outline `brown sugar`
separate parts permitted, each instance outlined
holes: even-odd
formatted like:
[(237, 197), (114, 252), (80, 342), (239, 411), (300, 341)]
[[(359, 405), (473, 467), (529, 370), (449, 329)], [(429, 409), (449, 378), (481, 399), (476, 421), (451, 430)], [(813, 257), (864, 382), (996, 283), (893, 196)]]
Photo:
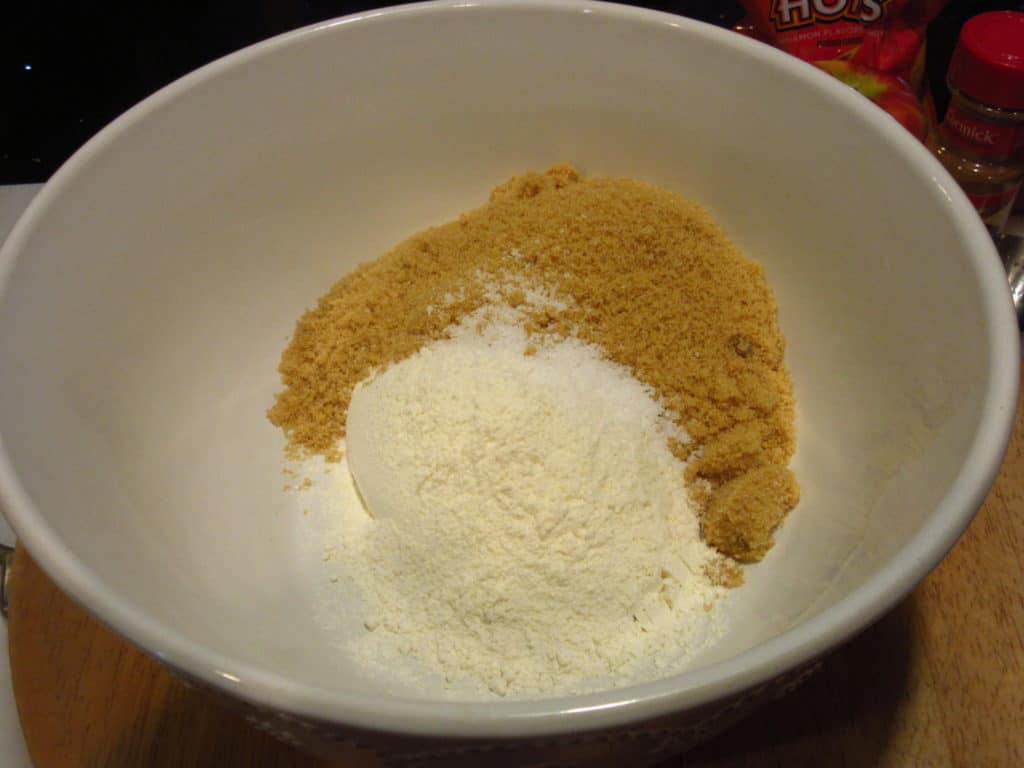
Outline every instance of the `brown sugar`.
[[(611, 360), (629, 367), (640, 381), (648, 384), (691, 437), (691, 443), (673, 443), (673, 451), (688, 462), (688, 480), (702, 506), (702, 528), (705, 541), (741, 563), (759, 560), (771, 546), (773, 532), (798, 499), (798, 487), (787, 465), (794, 451), (793, 401), (775, 303), (760, 266), (742, 255), (703, 208), (672, 192), (639, 181), (614, 178), (581, 179), (573, 167), (560, 164), (543, 173), (526, 173), (493, 190), (489, 203), (448, 223), (417, 234), (342, 279), (301, 319), (278, 367), (285, 387), (268, 413), (270, 420), (283, 428), (295, 456), (318, 453), (336, 460), (352, 389), (375, 369), (407, 357), (432, 340), (445, 337), (448, 327), (495, 298), (488, 290), (496, 282), (510, 287), (496, 299), (527, 312), (526, 330), (537, 335), (574, 336), (601, 347)], [(524, 303), (523, 283), (544, 286), (561, 301), (540, 307)]]

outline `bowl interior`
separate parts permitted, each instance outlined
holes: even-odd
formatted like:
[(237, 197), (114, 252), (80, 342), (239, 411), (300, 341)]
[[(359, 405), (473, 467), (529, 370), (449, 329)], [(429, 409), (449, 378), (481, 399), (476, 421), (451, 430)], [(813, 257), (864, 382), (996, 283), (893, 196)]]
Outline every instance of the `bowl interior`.
[[(434, 692), (391, 689), (346, 660), (338, 641), (358, 628), (358, 616), (325, 578), (319, 539), (328, 524), (303, 495), (282, 492), (282, 437), (263, 416), (279, 386), (276, 363), (298, 316), (343, 273), (410, 234), (484, 202), (491, 187), (518, 172), (568, 160), (589, 175), (629, 175), (664, 185), (705, 203), (748, 254), (763, 263), (777, 297), (797, 396), (799, 449), (794, 465), (804, 493), (769, 555), (729, 603), (733, 632), (697, 663), (698, 671), (779, 637), (854, 593), (921, 536), (967, 459), (986, 408), (996, 350), (984, 277), (967, 253), (977, 232), (963, 223), (964, 205), (908, 136), (820, 74), (740, 37), (657, 14), (597, 6), (519, 4), (511, 7), (415, 8), (295, 33), (216, 64), (162, 92), (113, 126), (70, 163), (43, 193), (8, 245), (15, 259), (0, 309), (0, 428), (8, 460), (39, 518), (14, 499), (13, 521), (41, 561), (85, 604), (158, 653), (166, 651), (152, 628), (215, 653), (229, 679), (250, 668), (278, 673), (297, 691), (309, 688), (433, 698)], [(962, 509), (941, 533), (951, 541), (973, 510)], [(90, 575), (90, 586), (68, 583), (71, 573)]]

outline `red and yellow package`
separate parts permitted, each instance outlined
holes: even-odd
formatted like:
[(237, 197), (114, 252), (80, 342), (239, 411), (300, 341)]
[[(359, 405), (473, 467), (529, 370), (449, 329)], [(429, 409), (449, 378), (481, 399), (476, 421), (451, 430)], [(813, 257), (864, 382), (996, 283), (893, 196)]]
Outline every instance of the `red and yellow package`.
[(948, 0), (741, 0), (748, 16), (736, 28), (821, 68), (862, 93), (888, 112), (923, 142), (934, 120), (934, 109), (925, 78), (926, 27)]

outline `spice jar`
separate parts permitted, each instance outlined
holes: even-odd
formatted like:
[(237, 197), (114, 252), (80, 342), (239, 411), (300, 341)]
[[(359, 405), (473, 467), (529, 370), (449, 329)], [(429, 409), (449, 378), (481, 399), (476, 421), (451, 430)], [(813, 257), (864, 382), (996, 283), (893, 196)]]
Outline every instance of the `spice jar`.
[(935, 154), (958, 182), (994, 234), (1002, 231), (1024, 176), (1024, 12), (998, 11), (981, 14), (968, 20), (963, 27), (949, 67), (947, 81), (951, 94), (951, 101), (944, 118), (930, 144)]

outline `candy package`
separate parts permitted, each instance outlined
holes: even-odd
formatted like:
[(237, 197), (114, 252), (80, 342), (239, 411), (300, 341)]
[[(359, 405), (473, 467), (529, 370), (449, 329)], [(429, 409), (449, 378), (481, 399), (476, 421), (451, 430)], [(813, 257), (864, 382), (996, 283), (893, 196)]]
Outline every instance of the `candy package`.
[(738, 30), (777, 47), (826, 71), (868, 97), (924, 142), (934, 122), (934, 106), (927, 85), (924, 68), (927, 25), (946, 4), (946, 0), (741, 0), (747, 16), (737, 26)]

